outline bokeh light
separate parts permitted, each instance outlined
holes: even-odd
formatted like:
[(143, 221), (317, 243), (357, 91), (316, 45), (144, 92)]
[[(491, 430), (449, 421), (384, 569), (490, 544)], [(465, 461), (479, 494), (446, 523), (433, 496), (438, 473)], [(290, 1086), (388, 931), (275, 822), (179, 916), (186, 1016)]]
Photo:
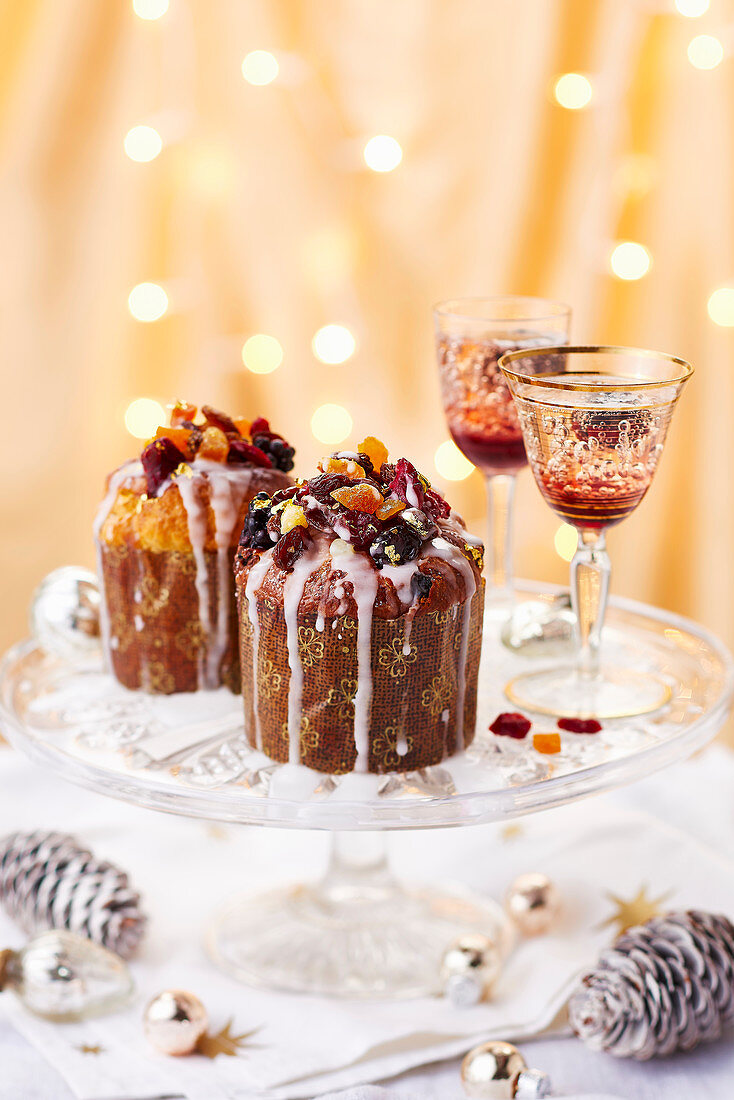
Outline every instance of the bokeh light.
[(708, 11), (710, 4), (710, 0), (675, 0), (675, 6), (678, 13), (689, 18), (698, 18)]
[(135, 162), (143, 163), (148, 162), (156, 158), (162, 150), (163, 143), (159, 133), (152, 127), (145, 125), (136, 125), (127, 132), (124, 141), (124, 150), (128, 157)]
[(617, 278), (627, 281), (632, 281), (640, 279), (646, 275), (650, 269), (652, 262), (652, 257), (646, 248), (641, 243), (630, 241), (625, 241), (617, 244), (613, 249), (610, 256), (610, 266), (613, 273)]
[(273, 54), (264, 50), (254, 50), (246, 55), (241, 66), (242, 75), (247, 82), (253, 85), (262, 86), (269, 84), (275, 80), (279, 73), (279, 63)]
[(154, 435), (158, 427), (166, 423), (166, 412), (161, 403), (151, 398), (141, 397), (130, 402), (124, 414), (124, 421), (127, 431), (137, 439), (147, 439)]
[(132, 0), (133, 9), (136, 15), (145, 20), (155, 20), (160, 18), (168, 11), (169, 5), (169, 0)]
[(353, 425), (352, 417), (344, 407), (336, 404), (327, 403), (316, 409), (311, 418), (311, 430), (316, 439), (326, 444), (337, 444), (343, 441), (351, 433)]
[(703, 34), (693, 38), (688, 45), (687, 54), (689, 61), (697, 70), (709, 70), (718, 66), (724, 58), (724, 48), (719, 39), (710, 35)]
[(460, 481), (465, 479), (474, 471), (475, 467), (464, 455), (452, 440), (446, 440), (437, 447), (434, 457), (434, 464), (440, 476), (449, 481)]
[(366, 142), (363, 152), (364, 161), (371, 170), (383, 173), (392, 171), (401, 163), (403, 154), (401, 146), (395, 138), (387, 135), (376, 135)]
[(564, 523), (557, 528), (554, 538), (554, 546), (557, 553), (563, 560), (570, 562), (574, 556), (578, 545), (578, 533), (574, 527), (568, 524)]
[(356, 341), (349, 329), (340, 324), (329, 324), (317, 330), (312, 340), (312, 349), (316, 358), (327, 364), (339, 364), (344, 362), (352, 356), (356, 348)]
[(589, 78), (580, 73), (570, 72), (560, 75), (554, 84), (554, 96), (559, 105), (566, 109), (573, 110), (579, 110), (585, 108), (591, 101), (593, 94), (593, 88)]
[(248, 338), (242, 349), (242, 360), (247, 369), (256, 374), (268, 374), (276, 370), (281, 364), (283, 360), (283, 350), (280, 343), (275, 337), (265, 334), (256, 334)]
[(723, 327), (734, 327), (734, 287), (721, 287), (713, 291), (708, 300), (707, 307), (709, 316), (714, 323)]
[(150, 282), (145, 282), (135, 286), (131, 291), (128, 298), (128, 305), (130, 312), (135, 319), (142, 322), (153, 322), (161, 318), (165, 313), (168, 307), (168, 297), (164, 289), (158, 284)]

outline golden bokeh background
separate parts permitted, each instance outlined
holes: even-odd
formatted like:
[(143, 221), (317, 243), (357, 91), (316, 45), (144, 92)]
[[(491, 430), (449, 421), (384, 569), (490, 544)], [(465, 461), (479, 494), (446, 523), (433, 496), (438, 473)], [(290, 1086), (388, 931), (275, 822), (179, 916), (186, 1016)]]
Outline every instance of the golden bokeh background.
[[(479, 473), (449, 484), (436, 467), (436, 451), (446, 440), (434, 362), (430, 304), (448, 296), (520, 293), (558, 298), (573, 304), (573, 341), (638, 344), (684, 356), (698, 372), (682, 399), (654, 489), (635, 515), (612, 534), (613, 589), (697, 618), (733, 644), (734, 236), (732, 2), (726, 0), (218, 0), (8, 0), (0, 5), (2, 316), (5, 390), (3, 446), (11, 468), (0, 484), (2, 514), (3, 646), (24, 635), (30, 594), (46, 572), (63, 563), (93, 564), (91, 525), (106, 473), (141, 446), (127, 428), (144, 433), (159, 405), (179, 396), (250, 416), (264, 414), (298, 447), (298, 467), (306, 473), (326, 446), (317, 439), (380, 435), (395, 453), (407, 453), (481, 532), (485, 499)], [(562, 583), (568, 576), (559, 525), (524, 472), (517, 499), (517, 573)], [(437, 462), (451, 473), (451, 450), (443, 446)]]

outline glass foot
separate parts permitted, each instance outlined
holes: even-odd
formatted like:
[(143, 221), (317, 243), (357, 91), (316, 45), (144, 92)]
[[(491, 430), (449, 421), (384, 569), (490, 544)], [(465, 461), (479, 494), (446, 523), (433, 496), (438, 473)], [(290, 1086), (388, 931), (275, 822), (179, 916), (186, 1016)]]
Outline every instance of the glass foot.
[(505, 647), (522, 656), (556, 658), (569, 657), (573, 654), (575, 618), (568, 595), (563, 595), (551, 600), (529, 600), (515, 604), (508, 618), (505, 618), (500, 630), (500, 638)]
[[(343, 850), (352, 842), (339, 834), (328, 875), (320, 883), (280, 888), (233, 901), (215, 918), (208, 931), (206, 947), (211, 958), (223, 971), (248, 984), (289, 991), (368, 999), (400, 999), (440, 993), (439, 969), (442, 955), (454, 938), (466, 931), (480, 931), (496, 939), (504, 955), (512, 948), (513, 929), (497, 902), (475, 896), (432, 889), (404, 889), (390, 877), (384, 857), (361, 865), (347, 862)], [(348, 834), (359, 844), (366, 835)], [(375, 833), (365, 838), (374, 842)]]
[(605, 668), (600, 675), (592, 679), (583, 679), (572, 669), (553, 668), (517, 676), (506, 685), (505, 694), (510, 702), (522, 709), (557, 717), (602, 718), (621, 718), (650, 713), (659, 709), (670, 701), (672, 694), (670, 686), (663, 680), (651, 674), (641, 674), (621, 669)]

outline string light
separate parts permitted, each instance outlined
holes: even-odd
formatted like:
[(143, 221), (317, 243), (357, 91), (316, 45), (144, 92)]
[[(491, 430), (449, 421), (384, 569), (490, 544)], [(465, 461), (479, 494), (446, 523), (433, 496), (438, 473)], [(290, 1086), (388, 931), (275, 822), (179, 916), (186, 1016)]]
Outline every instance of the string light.
[(574, 556), (578, 545), (578, 534), (575, 528), (569, 524), (563, 523), (558, 528), (555, 533), (554, 540), (554, 546), (557, 553), (563, 560), (570, 562)]
[(679, 14), (689, 18), (698, 18), (708, 11), (710, 4), (710, 0), (675, 0), (675, 6)]
[(328, 324), (317, 331), (312, 340), (312, 349), (316, 358), (327, 364), (341, 364), (347, 360), (353, 355), (356, 348), (356, 341), (349, 329), (339, 324)]
[(387, 135), (376, 135), (367, 141), (364, 147), (363, 155), (366, 165), (375, 172), (384, 173), (394, 170), (401, 163), (403, 154), (401, 146), (395, 138)]
[(169, 5), (169, 0), (132, 0), (133, 9), (136, 15), (142, 19), (147, 20), (156, 20), (160, 18), (168, 11)]
[(246, 55), (241, 66), (242, 75), (247, 82), (253, 85), (262, 86), (272, 83), (278, 76), (280, 70), (278, 61), (272, 53), (264, 50), (254, 50)]
[(571, 72), (560, 75), (554, 84), (554, 96), (559, 105), (568, 110), (579, 110), (585, 108), (591, 101), (593, 94), (593, 88), (589, 79), (581, 73)]
[(342, 442), (351, 433), (353, 425), (352, 417), (346, 409), (336, 404), (327, 403), (316, 409), (311, 418), (311, 430), (316, 439), (327, 444), (336, 444)]
[(723, 327), (734, 327), (734, 287), (721, 287), (712, 292), (708, 300), (707, 307), (709, 316), (714, 323)]
[(710, 35), (703, 34), (693, 38), (688, 45), (687, 54), (689, 61), (697, 70), (709, 70), (718, 66), (724, 58), (724, 48), (719, 39)]
[(147, 439), (154, 435), (158, 427), (164, 424), (166, 420), (166, 414), (162, 405), (157, 401), (151, 398), (141, 397), (130, 402), (124, 414), (124, 421), (127, 431), (137, 439)]
[(279, 342), (275, 337), (264, 334), (255, 334), (246, 341), (242, 349), (242, 360), (247, 369), (256, 374), (268, 374), (276, 370), (281, 364), (283, 360), (283, 350)]
[(168, 297), (164, 289), (158, 284), (150, 282), (145, 282), (135, 286), (131, 291), (128, 298), (128, 305), (130, 312), (135, 319), (142, 322), (153, 322), (161, 318), (168, 309)]
[(128, 157), (135, 162), (143, 163), (151, 161), (160, 154), (163, 144), (160, 134), (152, 127), (145, 125), (136, 125), (127, 132), (124, 141), (124, 150)]
[(448, 481), (461, 481), (467, 478), (474, 471), (475, 467), (464, 455), (452, 440), (445, 440), (436, 450), (434, 457), (434, 464), (439, 474)]
[(652, 257), (646, 248), (641, 243), (630, 241), (625, 241), (617, 244), (613, 249), (610, 256), (610, 266), (613, 273), (617, 278), (627, 281), (634, 281), (640, 279), (646, 275), (650, 269), (652, 262)]

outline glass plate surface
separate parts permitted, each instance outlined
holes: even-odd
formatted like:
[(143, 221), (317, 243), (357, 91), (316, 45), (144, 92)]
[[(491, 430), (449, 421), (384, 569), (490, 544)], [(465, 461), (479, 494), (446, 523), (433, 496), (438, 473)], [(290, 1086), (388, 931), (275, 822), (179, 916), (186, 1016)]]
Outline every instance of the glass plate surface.
[[(632, 719), (607, 721), (598, 735), (561, 734), (562, 752), (552, 756), (536, 753), (530, 736), (521, 742), (488, 733), (488, 725), (500, 711), (511, 709), (502, 689), (516, 674), (555, 663), (558, 655), (522, 656), (509, 652), (498, 640), (498, 624), (487, 617), (480, 680), (477, 738), (469, 750), (435, 767), (408, 774), (325, 776), (300, 766), (278, 765), (249, 747), (244, 731), (240, 699), (225, 690), (173, 696), (152, 696), (126, 690), (102, 670), (101, 657), (76, 666), (43, 652), (32, 640), (9, 651), (0, 668), (0, 718), (3, 732), (15, 746), (70, 781), (131, 802), (169, 812), (227, 822), (299, 828), (345, 830), (416, 828), (467, 825), (513, 817), (565, 803), (636, 780), (691, 753), (713, 737), (727, 717), (734, 688), (733, 660), (721, 642), (703, 628), (683, 618), (631, 601), (612, 599), (605, 628), (604, 657), (665, 679), (671, 690), (670, 702), (656, 713)], [(516, 595), (550, 604), (561, 590), (520, 582)], [(532, 732), (556, 731), (553, 719), (537, 717)]]

